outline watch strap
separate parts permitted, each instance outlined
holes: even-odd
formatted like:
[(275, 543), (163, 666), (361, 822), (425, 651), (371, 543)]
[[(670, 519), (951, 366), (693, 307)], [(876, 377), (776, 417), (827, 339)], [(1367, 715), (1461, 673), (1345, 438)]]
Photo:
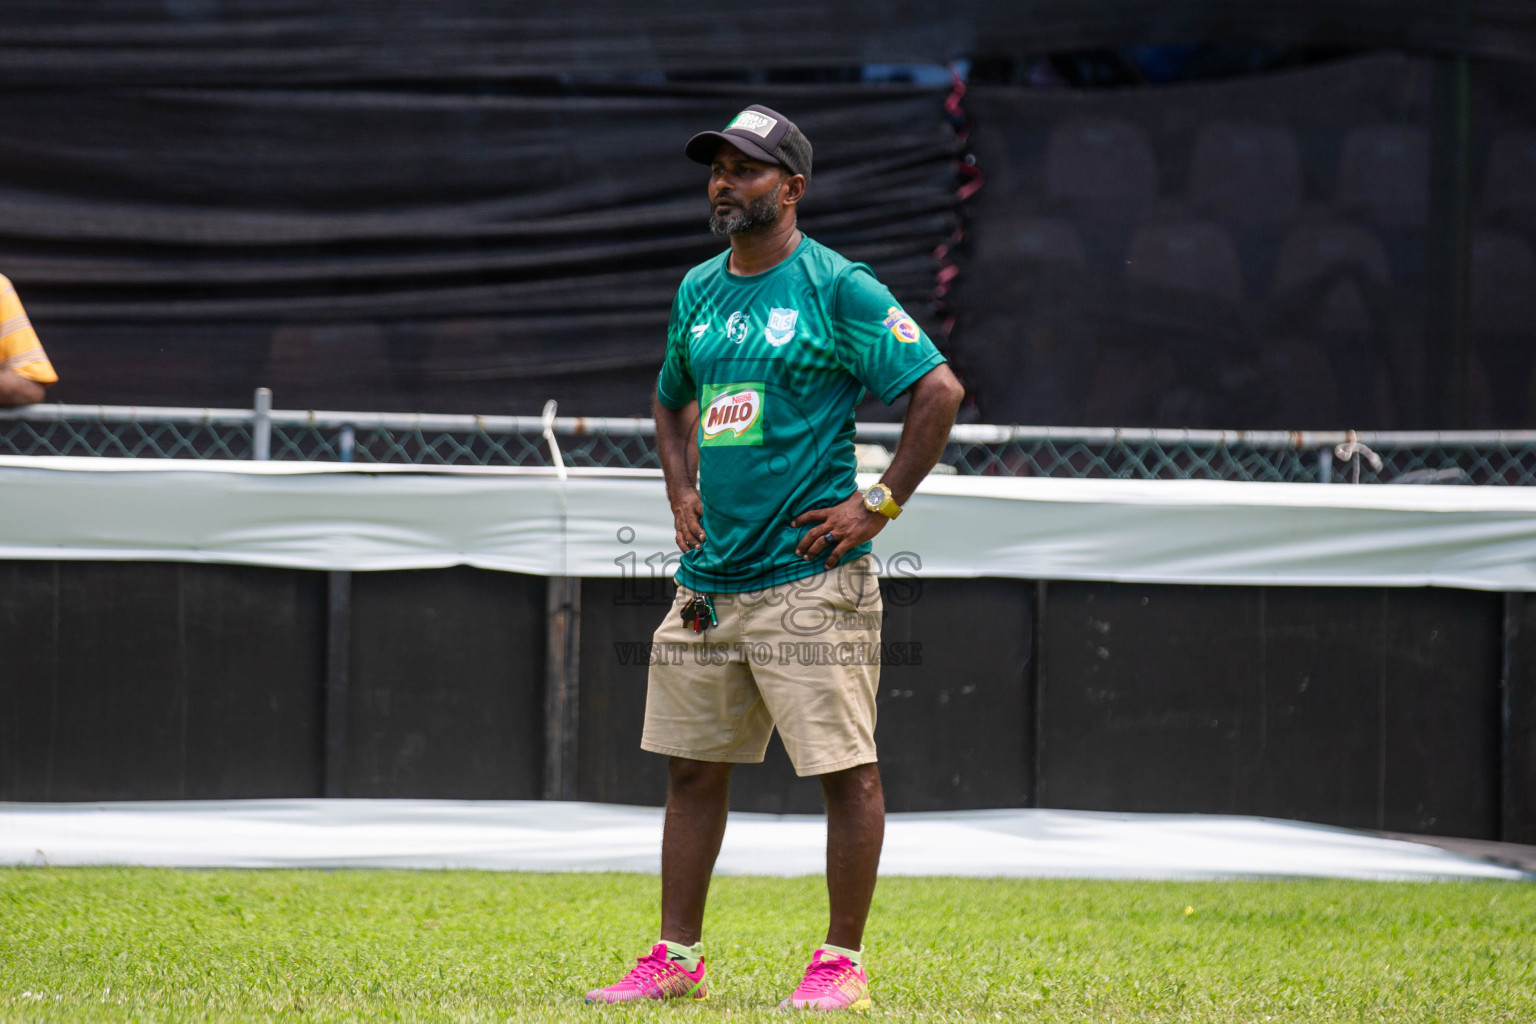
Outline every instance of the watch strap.
[(882, 484), (875, 485), (880, 487), (885, 496), (884, 501), (873, 510), (891, 519), (897, 518), (902, 510), (901, 506), (895, 502), (894, 497), (889, 486)]

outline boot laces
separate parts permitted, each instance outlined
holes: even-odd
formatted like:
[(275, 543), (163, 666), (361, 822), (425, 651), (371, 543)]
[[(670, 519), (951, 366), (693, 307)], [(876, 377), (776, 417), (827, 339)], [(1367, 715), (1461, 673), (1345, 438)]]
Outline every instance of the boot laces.
[(801, 987), (803, 991), (807, 991), (822, 994), (832, 991), (853, 967), (851, 961), (842, 957), (821, 959), (809, 965)]
[(626, 975), (624, 982), (646, 983), (656, 981), (669, 974), (674, 965), (668, 961), (651, 953), (637, 957), (636, 966)]

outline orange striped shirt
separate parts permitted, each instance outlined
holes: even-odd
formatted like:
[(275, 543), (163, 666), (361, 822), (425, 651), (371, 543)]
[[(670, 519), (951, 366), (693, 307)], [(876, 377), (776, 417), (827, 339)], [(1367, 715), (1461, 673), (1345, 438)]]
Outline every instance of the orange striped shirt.
[(0, 274), (0, 373), (12, 372), (38, 383), (49, 384), (57, 382), (58, 377), (47, 357), (14, 288), (9, 279)]

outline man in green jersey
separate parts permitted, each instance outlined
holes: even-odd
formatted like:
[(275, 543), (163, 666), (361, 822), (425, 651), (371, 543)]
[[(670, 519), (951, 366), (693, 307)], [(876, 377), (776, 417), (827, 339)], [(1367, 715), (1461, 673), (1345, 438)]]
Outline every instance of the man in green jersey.
[[(793, 123), (773, 109), (753, 104), (721, 131), (697, 134), (685, 147), (687, 157), (709, 166), (710, 227), (730, 248), (687, 273), (676, 296), (654, 404), (658, 446), (681, 555), (677, 599), (654, 636), (657, 644), (681, 649), (681, 658), (653, 658), (641, 746), (669, 757), (669, 788), (663, 838), (661, 939), (619, 983), (588, 993), (590, 1003), (708, 995), (701, 932), (709, 882), (726, 826), (730, 772), (735, 763), (760, 762), (776, 727), (798, 774), (819, 776), (827, 808), (829, 927), (798, 988), (780, 1005), (818, 1010), (869, 1006), (862, 942), (883, 840), (884, 806), (873, 738), (881, 605), (869, 555), (872, 539), (898, 512), (940, 456), (964, 392), (937, 349), (871, 272), (801, 234), (795, 213), (813, 172), (811, 144)], [(855, 482), (854, 408), (868, 390), (887, 403), (910, 395), (900, 446), (880, 482), (862, 493)]]

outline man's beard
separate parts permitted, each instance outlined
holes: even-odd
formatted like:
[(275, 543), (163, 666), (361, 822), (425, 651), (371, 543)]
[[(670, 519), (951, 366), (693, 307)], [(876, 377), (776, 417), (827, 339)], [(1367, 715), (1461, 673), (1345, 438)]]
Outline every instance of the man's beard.
[(760, 227), (768, 226), (777, 222), (780, 216), (778, 205), (783, 183), (770, 192), (725, 215), (717, 214), (712, 210), (709, 220), (710, 231), (718, 237), (724, 238)]

